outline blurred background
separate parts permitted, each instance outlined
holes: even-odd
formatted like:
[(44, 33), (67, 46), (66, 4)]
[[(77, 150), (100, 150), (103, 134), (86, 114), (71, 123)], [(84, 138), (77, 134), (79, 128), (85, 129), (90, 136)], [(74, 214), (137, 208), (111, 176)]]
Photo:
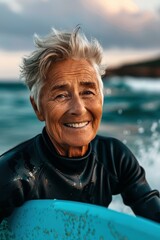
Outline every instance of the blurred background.
[[(160, 190), (160, 90), (160, 0), (82, 0), (78, 1), (72, 0), (0, 0), (0, 154), (6, 151), (21, 142), (41, 132), (41, 130), (44, 124), (37, 120), (31, 107), (29, 100), (29, 93), (27, 89), (19, 78), (19, 66), (24, 55), (28, 55), (34, 49), (33, 40), (33, 33), (44, 36), (53, 28), (72, 30), (79, 23), (82, 29), (89, 39), (96, 38), (100, 41), (104, 49), (104, 57), (103, 62), (106, 66), (106, 74), (103, 79), (104, 83), (104, 96), (105, 94), (102, 122), (98, 133), (108, 136), (112, 136), (120, 139), (130, 148), (146, 171), (147, 178), (153, 188)], [(115, 197), (113, 202), (110, 207), (119, 211), (130, 212), (128, 208), (124, 207), (119, 197)]]

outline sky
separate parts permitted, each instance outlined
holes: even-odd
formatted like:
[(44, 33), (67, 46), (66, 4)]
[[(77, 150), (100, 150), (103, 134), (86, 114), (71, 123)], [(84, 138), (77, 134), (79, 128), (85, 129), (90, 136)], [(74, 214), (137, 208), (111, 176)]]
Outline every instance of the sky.
[(19, 79), (19, 66), (24, 55), (27, 55), (34, 50), (33, 36), (36, 32), (39, 36), (43, 36), (49, 33), (52, 27), (63, 30), (71, 30), (79, 24), (86, 35), (88, 39), (95, 38), (99, 40), (104, 50), (104, 56), (103, 61), (108, 67), (113, 66), (134, 61), (160, 56), (160, 0), (0, 0), (0, 79)]

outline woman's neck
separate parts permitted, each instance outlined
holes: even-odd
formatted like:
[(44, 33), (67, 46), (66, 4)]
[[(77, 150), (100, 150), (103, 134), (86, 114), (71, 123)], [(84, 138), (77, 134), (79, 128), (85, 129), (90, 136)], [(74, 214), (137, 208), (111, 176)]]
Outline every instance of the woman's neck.
[(85, 155), (88, 150), (88, 145), (84, 146), (77, 147), (73, 146), (65, 146), (64, 144), (64, 146), (57, 143), (49, 134), (48, 132), (48, 135), (54, 147), (59, 155), (69, 157), (81, 157)]

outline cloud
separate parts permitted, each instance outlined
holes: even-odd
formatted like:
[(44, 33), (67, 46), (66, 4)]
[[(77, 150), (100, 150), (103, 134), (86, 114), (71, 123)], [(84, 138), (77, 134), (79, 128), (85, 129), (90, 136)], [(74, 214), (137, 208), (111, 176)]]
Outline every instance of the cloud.
[(111, 48), (115, 47), (124, 48), (159, 48), (160, 34), (159, 28), (160, 24), (160, 15), (154, 15), (153, 12), (142, 12), (132, 0), (126, 0), (122, 1), (116, 0), (108, 1), (110, 0), (83, 0), (79, 1), (71, 0), (13, 0), (12, 5), (9, 0), (5, 2), (1, 0), (0, 3), (0, 47), (1, 49), (21, 51), (22, 50), (29, 50), (33, 48), (32, 37), (35, 32), (41, 35), (47, 34), (52, 27), (63, 29), (73, 29), (77, 24), (81, 24), (82, 28), (89, 38), (92, 36), (97, 38), (102, 44), (104, 48)]
[(96, 1), (98, 0), (93, 0), (92, 3), (95, 7), (97, 10), (97, 7), (102, 9), (101, 10), (104, 12), (109, 12), (113, 14), (116, 14), (122, 11), (125, 12), (123, 11), (130, 13), (137, 13), (139, 10), (138, 6), (135, 4), (133, 0), (125, 0), (121, 1), (117, 0), (111, 0), (113, 1), (109, 0), (102, 0)]
[(20, 67), (19, 67), (22, 61), (22, 56), (27, 55), (27, 52), (9, 52), (1, 51), (0, 49), (0, 79), (12, 79), (10, 80), (18, 79), (19, 77)]

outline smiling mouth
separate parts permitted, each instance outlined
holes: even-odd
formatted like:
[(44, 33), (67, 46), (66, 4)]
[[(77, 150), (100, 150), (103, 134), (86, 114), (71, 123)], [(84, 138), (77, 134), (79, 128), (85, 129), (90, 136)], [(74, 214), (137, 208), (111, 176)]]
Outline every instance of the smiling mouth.
[(88, 125), (89, 123), (89, 121), (85, 121), (87, 122), (72, 123), (67, 123), (63, 124), (67, 127), (74, 128), (78, 129), (76, 128), (82, 128)]

